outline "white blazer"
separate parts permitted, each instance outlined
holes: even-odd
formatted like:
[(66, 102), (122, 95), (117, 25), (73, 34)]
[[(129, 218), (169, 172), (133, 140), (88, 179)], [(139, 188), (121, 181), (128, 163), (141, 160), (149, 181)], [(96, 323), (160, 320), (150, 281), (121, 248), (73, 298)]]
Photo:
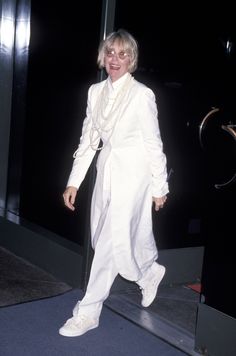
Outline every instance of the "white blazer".
[[(110, 135), (106, 133), (102, 134), (102, 140), (104, 144), (104, 148), (99, 154), (96, 166), (97, 174), (93, 193), (91, 209), (91, 236), (93, 249), (95, 246), (103, 230), (107, 232), (102, 226), (109, 223), (110, 229), (109, 234), (113, 241), (113, 253), (120, 274), (127, 279), (137, 281), (151, 264), (156, 260), (158, 255), (155, 241), (152, 230), (152, 197), (160, 197), (169, 193), (167, 179), (166, 160), (161, 139), (157, 115), (157, 107), (153, 91), (140, 82), (133, 80), (132, 85), (123, 99), (121, 105), (120, 115), (114, 131), (108, 142), (106, 141)], [(95, 150), (90, 147), (90, 135), (96, 102), (105, 84), (107, 80), (93, 85), (89, 89), (86, 116), (83, 124), (82, 133), (67, 186), (79, 187), (83, 180), (95, 154)], [(96, 145), (100, 144), (98, 139)]]

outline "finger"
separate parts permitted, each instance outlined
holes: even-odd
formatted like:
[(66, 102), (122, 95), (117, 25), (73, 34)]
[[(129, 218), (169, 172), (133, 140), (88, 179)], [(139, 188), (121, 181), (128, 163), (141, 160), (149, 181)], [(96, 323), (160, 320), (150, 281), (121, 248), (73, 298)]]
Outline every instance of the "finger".
[(67, 207), (70, 202), (69, 199), (69, 195), (67, 194), (63, 194), (64, 203)]
[(155, 204), (155, 210), (157, 211), (163, 208), (164, 206), (164, 204)]
[(71, 194), (70, 201), (73, 206), (75, 202), (75, 195), (73, 194)]
[(73, 206), (74, 205), (69, 202), (64, 204), (67, 205), (65, 206), (69, 208), (69, 209), (74, 211), (75, 209), (75, 207)]
[(75, 200), (75, 198), (73, 197), (71, 197), (70, 202), (69, 200), (68, 206), (71, 210), (75, 210), (74, 204)]
[(75, 207), (71, 204), (67, 206), (69, 207), (68, 208), (73, 211), (75, 210)]
[(72, 197), (70, 193), (65, 193), (64, 195), (63, 193), (64, 202), (65, 206), (69, 208), (71, 210), (75, 210), (74, 203), (75, 198), (72, 199)]

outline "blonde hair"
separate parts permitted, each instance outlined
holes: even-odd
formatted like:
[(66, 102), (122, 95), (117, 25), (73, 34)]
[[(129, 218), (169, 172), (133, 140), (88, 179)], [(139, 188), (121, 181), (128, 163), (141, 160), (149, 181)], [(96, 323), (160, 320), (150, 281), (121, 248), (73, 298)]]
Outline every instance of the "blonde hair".
[(124, 47), (124, 51), (128, 53), (130, 58), (130, 64), (128, 69), (130, 73), (134, 72), (136, 70), (138, 62), (138, 46), (137, 42), (131, 34), (126, 31), (122, 29), (119, 29), (118, 31), (110, 33), (106, 38), (105, 40), (102, 40), (99, 46), (98, 50), (98, 54), (97, 63), (100, 69), (104, 68), (105, 64), (104, 63), (105, 55), (107, 50), (112, 47), (112, 45), (116, 42), (120, 43)]

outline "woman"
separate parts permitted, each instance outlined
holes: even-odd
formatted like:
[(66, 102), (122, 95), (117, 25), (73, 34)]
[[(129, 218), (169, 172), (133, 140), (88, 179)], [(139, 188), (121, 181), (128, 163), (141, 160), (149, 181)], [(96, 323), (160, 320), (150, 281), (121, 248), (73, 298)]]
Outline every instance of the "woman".
[(145, 308), (152, 303), (156, 295), (158, 287), (165, 273), (165, 267), (155, 262), (158, 255), (152, 229), (152, 201), (156, 210), (164, 206), (168, 189), (166, 166), (166, 159), (163, 149), (157, 117), (157, 110), (154, 93), (149, 88), (134, 79), (131, 74), (137, 68), (138, 50), (136, 41), (127, 31), (120, 30), (111, 34), (100, 44), (98, 56), (98, 64), (100, 68), (105, 68), (108, 78), (102, 82), (92, 85), (89, 89), (86, 115), (78, 148), (74, 155), (74, 162), (66, 189), (63, 195), (65, 204), (69, 209), (74, 210), (74, 204), (77, 192), (91, 163), (96, 151), (100, 151), (96, 165), (97, 173), (91, 206), (91, 239), (94, 255), (88, 284), (84, 298), (77, 303), (73, 311), (73, 316), (60, 328), (59, 333), (65, 336), (78, 336), (98, 326), (99, 318), (104, 300), (108, 297), (113, 281), (118, 274), (127, 279), (137, 283), (142, 291), (142, 304)]

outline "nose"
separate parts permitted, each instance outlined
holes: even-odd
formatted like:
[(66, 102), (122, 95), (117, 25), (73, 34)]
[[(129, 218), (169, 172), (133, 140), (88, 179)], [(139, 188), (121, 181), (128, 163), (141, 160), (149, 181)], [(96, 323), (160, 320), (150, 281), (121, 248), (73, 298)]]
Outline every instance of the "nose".
[(114, 57), (117, 61), (119, 58), (118, 54), (114, 52), (113, 54), (112, 52), (112, 60)]

